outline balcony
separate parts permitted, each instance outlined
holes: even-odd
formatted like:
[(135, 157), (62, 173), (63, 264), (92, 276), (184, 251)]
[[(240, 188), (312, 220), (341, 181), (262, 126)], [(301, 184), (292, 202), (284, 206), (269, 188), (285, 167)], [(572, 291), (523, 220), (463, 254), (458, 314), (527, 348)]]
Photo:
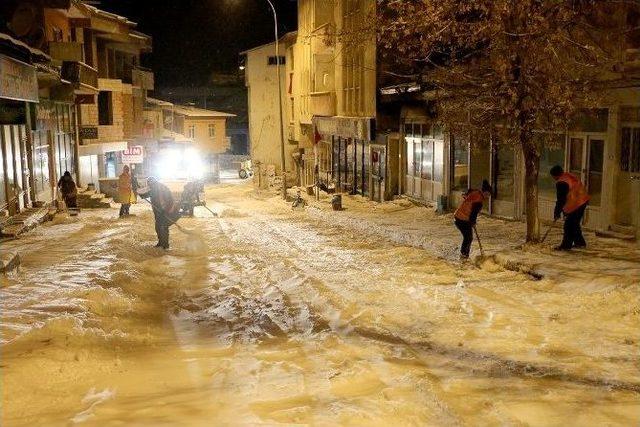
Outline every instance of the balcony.
[(98, 92), (98, 71), (82, 62), (72, 61), (63, 61), (61, 72), (61, 77), (73, 84), (75, 93), (80, 94), (94, 94)]
[(53, 60), (62, 61), (83, 62), (83, 46), (81, 43), (71, 42), (49, 42), (49, 53)]
[(335, 96), (334, 92), (327, 91), (325, 92), (314, 92), (310, 93), (310, 112), (312, 116), (336, 116), (336, 103)]
[(134, 67), (131, 72), (132, 78), (132, 84), (144, 90), (154, 90), (154, 74), (151, 70), (140, 67)]

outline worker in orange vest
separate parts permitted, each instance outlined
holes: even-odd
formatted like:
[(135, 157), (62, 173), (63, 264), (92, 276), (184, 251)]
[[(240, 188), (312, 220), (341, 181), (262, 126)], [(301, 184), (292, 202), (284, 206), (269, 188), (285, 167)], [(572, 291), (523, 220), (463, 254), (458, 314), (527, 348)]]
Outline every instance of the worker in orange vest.
[(473, 227), (475, 226), (478, 214), (482, 209), (484, 201), (490, 197), (492, 189), (487, 180), (483, 180), (481, 190), (475, 189), (469, 189), (463, 196), (463, 200), (457, 209), (454, 214), (455, 224), (463, 236), (463, 239), (460, 251), (460, 259), (466, 259), (469, 257), (470, 249), (473, 239)]
[(565, 218), (562, 243), (554, 249), (557, 250), (570, 250), (574, 247), (579, 248), (587, 247), (581, 229), (581, 222), (588, 204), (590, 198), (585, 187), (575, 175), (563, 171), (561, 166), (556, 165), (550, 170), (550, 174), (556, 182), (557, 199), (554, 212), (554, 220), (558, 220), (563, 213)]

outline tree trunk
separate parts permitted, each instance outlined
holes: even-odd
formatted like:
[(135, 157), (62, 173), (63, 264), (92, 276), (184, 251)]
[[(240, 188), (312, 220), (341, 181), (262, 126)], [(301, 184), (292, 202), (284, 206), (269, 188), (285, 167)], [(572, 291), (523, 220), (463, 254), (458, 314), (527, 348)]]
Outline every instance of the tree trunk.
[(526, 241), (536, 243), (540, 241), (540, 225), (538, 211), (538, 180), (540, 155), (531, 137), (529, 137), (525, 140), (521, 141), (523, 150), (525, 165), (525, 210), (527, 230), (526, 231)]

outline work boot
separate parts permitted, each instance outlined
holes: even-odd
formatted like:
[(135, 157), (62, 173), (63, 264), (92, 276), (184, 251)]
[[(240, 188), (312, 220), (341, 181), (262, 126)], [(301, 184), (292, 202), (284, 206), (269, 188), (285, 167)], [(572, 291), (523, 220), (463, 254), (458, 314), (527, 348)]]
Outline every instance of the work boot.
[(554, 247), (555, 252), (556, 251), (569, 251), (572, 249), (561, 245)]

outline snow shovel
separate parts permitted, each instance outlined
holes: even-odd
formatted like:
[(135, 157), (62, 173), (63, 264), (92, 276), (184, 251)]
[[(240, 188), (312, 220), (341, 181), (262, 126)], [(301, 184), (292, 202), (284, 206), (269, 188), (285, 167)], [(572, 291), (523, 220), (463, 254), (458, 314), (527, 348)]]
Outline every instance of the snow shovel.
[(211, 212), (214, 217), (218, 217), (218, 214), (217, 213), (213, 211), (205, 205), (201, 205), (202, 207), (206, 207), (204, 208), (206, 209), (210, 212)]
[(540, 242), (540, 243), (544, 243), (544, 242), (549, 234), (551, 230), (555, 224), (557, 220), (558, 219), (554, 219), (553, 223), (549, 226)]
[[(172, 221), (163, 214), (162, 215), (171, 225), (175, 225), (176, 228), (183, 233), (189, 235), (195, 235), (199, 234), (197, 233), (193, 230), (189, 230), (185, 229), (179, 225), (177, 224), (177, 220), (173, 221)], [(154, 205), (150, 202), (150, 201), (145, 198), (141, 198), (144, 200), (152, 206)]]
[(477, 229), (475, 225), (474, 224), (473, 229), (474, 231), (477, 239), (481, 255), (481, 259), (483, 259), (485, 255), (484, 256), (484, 251), (482, 245), (481, 240), (477, 231)]

